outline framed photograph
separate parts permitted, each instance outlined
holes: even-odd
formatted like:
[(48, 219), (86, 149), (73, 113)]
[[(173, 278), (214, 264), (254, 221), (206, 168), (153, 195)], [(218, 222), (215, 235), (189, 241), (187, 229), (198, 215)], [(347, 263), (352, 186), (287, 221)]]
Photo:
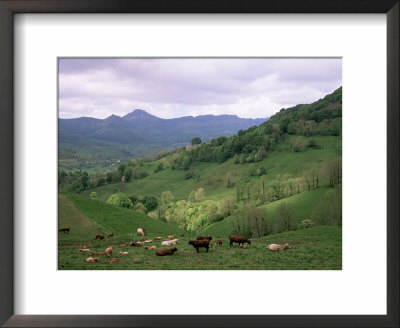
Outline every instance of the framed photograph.
[(1, 273), (0, 323), (5, 326), (72, 326), (76, 327), (127, 326), (240, 326), (293, 327), (356, 326), (397, 327), (399, 323), (398, 263), (399, 75), (399, 1), (354, 1), (340, 5), (335, 1), (301, 3), (290, 0), (282, 2), (185, 3), (181, 2), (93, 1), (84, 3), (63, 1), (0, 1), (1, 43), (1, 119), (2, 167), (0, 250), (4, 264)]

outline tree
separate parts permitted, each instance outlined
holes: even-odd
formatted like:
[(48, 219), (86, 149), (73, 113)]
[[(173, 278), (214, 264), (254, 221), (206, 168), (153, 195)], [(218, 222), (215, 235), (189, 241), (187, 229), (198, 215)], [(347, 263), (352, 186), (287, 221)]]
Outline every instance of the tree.
[(306, 144), (304, 140), (300, 137), (298, 137), (294, 139), (292, 143), (292, 148), (294, 152), (301, 152), (305, 150)]
[(97, 185), (98, 187), (101, 186), (105, 185), (106, 181), (104, 177), (100, 177), (97, 181)]
[(277, 212), (278, 219), (277, 224), (278, 224), (276, 232), (287, 231), (293, 230), (294, 226), (294, 211), (291, 205), (284, 203), (283, 203), (278, 207)]
[(130, 182), (133, 176), (133, 171), (132, 167), (128, 166), (128, 168), (127, 166), (124, 172), (125, 179), (123, 180), (127, 183)]
[(230, 216), (232, 213), (234, 206), (234, 201), (233, 197), (228, 196), (223, 199), (220, 204), (220, 209), (222, 213), (226, 216)]
[(251, 235), (252, 236), (257, 238), (260, 237), (264, 236), (265, 234), (270, 232), (268, 228), (267, 227), (267, 213), (266, 209), (263, 209), (252, 206), (247, 206), (244, 210), (244, 214), (248, 222), (249, 231)]
[(322, 201), (314, 210), (312, 216), (314, 222), (318, 225), (335, 225), (342, 226), (342, 191), (340, 185), (339, 187), (335, 187), (327, 192), (326, 197), (325, 195), (326, 200)]
[(133, 207), (133, 203), (132, 202), (125, 194), (121, 193), (115, 193), (117, 194), (112, 194), (107, 201), (109, 204), (126, 208), (131, 208)]
[(83, 173), (82, 171), (81, 182), (83, 190), (87, 189), (88, 185), (89, 178), (88, 173), (84, 171)]
[(167, 205), (173, 202), (174, 198), (174, 197), (171, 191), (163, 191), (161, 195), (161, 204), (163, 205)]
[(199, 137), (194, 137), (193, 139), (192, 137), (191, 144), (193, 145), (197, 145), (202, 143), (201, 138)]
[(257, 161), (261, 161), (266, 155), (266, 151), (264, 146), (260, 146), (257, 152), (254, 156), (254, 160)]
[(229, 188), (233, 187), (234, 185), (234, 183), (232, 175), (230, 172), (228, 172), (225, 179), (226, 183), (226, 187)]
[(260, 176), (265, 175), (267, 172), (265, 167), (261, 167), (257, 169), (257, 175)]
[(109, 172), (107, 172), (106, 175), (106, 181), (109, 185), (110, 184), (113, 182), (113, 172), (111, 171)]
[(279, 123), (279, 127), (283, 133), (286, 133), (287, 131), (288, 126), (290, 123), (290, 118), (286, 116), (285, 116), (281, 118)]
[(146, 209), (146, 213), (155, 210), (158, 206), (158, 201), (156, 197), (152, 196), (147, 196), (143, 199), (143, 203)]
[(205, 192), (203, 188), (198, 188), (196, 192), (195, 193), (195, 201), (197, 202), (201, 202), (205, 200)]
[(194, 203), (192, 202), (196, 202), (195, 196), (196, 192), (197, 191), (192, 190), (189, 195), (188, 197), (188, 201)]
[(142, 203), (138, 202), (137, 202), (134, 207), (134, 211), (135, 210), (144, 214), (146, 213), (146, 209), (144, 205)]

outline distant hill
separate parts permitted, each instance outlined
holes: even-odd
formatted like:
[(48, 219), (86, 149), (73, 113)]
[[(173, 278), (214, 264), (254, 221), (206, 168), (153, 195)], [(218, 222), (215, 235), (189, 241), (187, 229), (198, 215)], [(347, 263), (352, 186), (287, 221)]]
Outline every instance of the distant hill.
[(165, 149), (172, 149), (190, 144), (192, 138), (199, 137), (205, 142), (221, 136), (228, 137), (234, 135), (240, 130), (259, 125), (269, 118), (252, 119), (240, 118), (235, 115), (205, 115), (194, 117), (190, 116), (171, 119), (163, 119), (152, 115), (141, 109), (137, 109), (123, 117), (112, 115), (105, 119), (99, 119), (86, 117), (71, 119), (59, 119), (59, 167), (65, 169), (87, 169), (112, 168), (112, 164), (116, 165), (117, 160), (124, 161), (134, 158), (143, 157), (153, 153), (157, 153)]

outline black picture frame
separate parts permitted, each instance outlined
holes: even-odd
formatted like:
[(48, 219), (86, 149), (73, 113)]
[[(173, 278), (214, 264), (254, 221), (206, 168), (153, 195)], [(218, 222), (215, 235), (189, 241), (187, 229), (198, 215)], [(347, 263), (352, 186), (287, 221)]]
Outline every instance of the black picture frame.
[[(315, 327), (399, 327), (399, 148), (399, 7), (399, 0), (272, 0), (268, 1), (256, 0), (201, 0), (197, 1), (181, 0), (74, 0), (29, 0), (25, 1), (13, 0), (0, 0), (0, 148), (2, 152), (0, 159), (0, 260), (0, 323), (5, 327), (190, 327)], [(13, 222), (14, 195), (13, 178), (14, 174), (13, 81), (13, 21), (15, 13), (384, 13), (387, 17), (387, 243), (387, 315), (292, 315), (288, 316), (276, 315), (234, 316), (216, 315), (210, 316), (194, 315), (150, 316), (140, 315), (124, 316), (72, 315), (14, 315), (13, 278)]]

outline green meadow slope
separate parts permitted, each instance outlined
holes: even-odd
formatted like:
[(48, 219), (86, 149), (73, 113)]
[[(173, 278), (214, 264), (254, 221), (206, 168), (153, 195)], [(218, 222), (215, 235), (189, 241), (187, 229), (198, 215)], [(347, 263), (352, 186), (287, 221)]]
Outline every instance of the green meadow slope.
[[(296, 226), (303, 220), (310, 218), (314, 210), (324, 198), (329, 188), (319, 188), (312, 190), (303, 192), (299, 194), (270, 203), (261, 207), (267, 210), (267, 221), (273, 222), (278, 216), (278, 209), (281, 204), (290, 204), (294, 210), (294, 217), (293, 219)], [(236, 230), (235, 217), (227, 217), (222, 221), (214, 223), (206, 227), (201, 233), (202, 235), (223, 236), (231, 233)]]
[[(329, 270), (341, 270), (342, 252), (341, 244), (342, 236), (341, 229), (337, 227), (317, 227), (272, 235), (260, 238), (254, 238), (248, 248), (243, 250), (235, 246), (229, 247), (227, 235), (223, 236), (224, 241), (222, 246), (212, 246), (207, 254), (203, 249), (197, 254), (194, 248), (187, 242), (195, 237), (185, 232), (185, 237), (179, 237), (180, 241), (177, 246), (178, 250), (172, 257), (157, 257), (154, 251), (149, 251), (141, 247), (131, 247), (119, 248), (117, 244), (139, 240), (135, 230), (139, 226), (147, 226), (149, 238), (159, 235), (165, 237), (169, 234), (179, 234), (183, 231), (172, 224), (168, 224), (155, 220), (135, 211), (116, 207), (97, 201), (84, 199), (78, 196), (59, 196), (59, 226), (69, 225), (71, 229), (70, 234), (59, 233), (59, 252), (58, 267), (62, 270), (100, 270), (105, 269), (128, 270), (152, 270), (156, 269), (171, 270), (207, 270), (211, 269), (224, 270), (253, 270), (257, 269), (268, 270), (314, 270), (318, 269)], [(90, 255), (86, 253), (79, 253), (78, 249), (84, 246), (90, 247), (91, 251), (102, 252), (110, 244), (116, 244), (113, 256), (120, 258), (121, 263), (109, 264), (110, 259), (100, 255), (97, 263), (86, 263), (85, 259)], [(270, 243), (286, 243), (290, 243), (292, 248), (285, 251), (274, 253), (266, 250), (266, 246)], [(102, 240), (93, 240), (94, 234), (113, 232), (115, 236)], [(121, 256), (117, 254), (119, 250), (128, 251), (129, 255)], [(154, 242), (149, 244), (160, 247), (160, 242)]]
[[(173, 224), (168, 224), (149, 217), (139, 212), (118, 207), (96, 200), (89, 200), (76, 195), (70, 195), (66, 196), (59, 196), (59, 218), (58, 227), (69, 226), (71, 230), (70, 234), (59, 233), (59, 246), (65, 245), (82, 247), (84, 245), (93, 244), (101, 246), (109, 245), (110, 241), (123, 243), (137, 239), (136, 229), (143, 226), (152, 233), (148, 236), (151, 238), (158, 235), (166, 235), (187, 233)], [(97, 233), (105, 235), (112, 233), (115, 235), (110, 240), (106, 239), (102, 240), (93, 240)]]
[(321, 149), (308, 149), (302, 152), (294, 152), (290, 150), (292, 136), (288, 136), (284, 142), (280, 144), (277, 150), (271, 152), (261, 161), (253, 163), (235, 164), (233, 158), (223, 163), (201, 162), (197, 165), (199, 177), (186, 180), (184, 176), (185, 171), (174, 170), (170, 167), (157, 173), (153, 173), (158, 161), (146, 164), (142, 167), (150, 174), (146, 178), (125, 183), (125, 182), (109, 184), (82, 192), (81, 196), (89, 198), (91, 192), (95, 191), (99, 200), (105, 201), (114, 193), (122, 192), (129, 196), (133, 195), (137, 197), (154, 196), (159, 199), (163, 191), (170, 190), (174, 195), (176, 200), (187, 199), (190, 192), (200, 187), (204, 188), (207, 199), (220, 200), (227, 196), (235, 197), (235, 188), (227, 188), (224, 178), (229, 171), (235, 182), (242, 182), (250, 184), (255, 183), (261, 178), (257, 176), (250, 176), (249, 172), (260, 167), (265, 167), (267, 171), (265, 178), (267, 183), (277, 177), (285, 175), (289, 178), (296, 178), (309, 169), (322, 167), (331, 160), (341, 155), (341, 136), (324, 136), (302, 137), (306, 143), (313, 138)]

